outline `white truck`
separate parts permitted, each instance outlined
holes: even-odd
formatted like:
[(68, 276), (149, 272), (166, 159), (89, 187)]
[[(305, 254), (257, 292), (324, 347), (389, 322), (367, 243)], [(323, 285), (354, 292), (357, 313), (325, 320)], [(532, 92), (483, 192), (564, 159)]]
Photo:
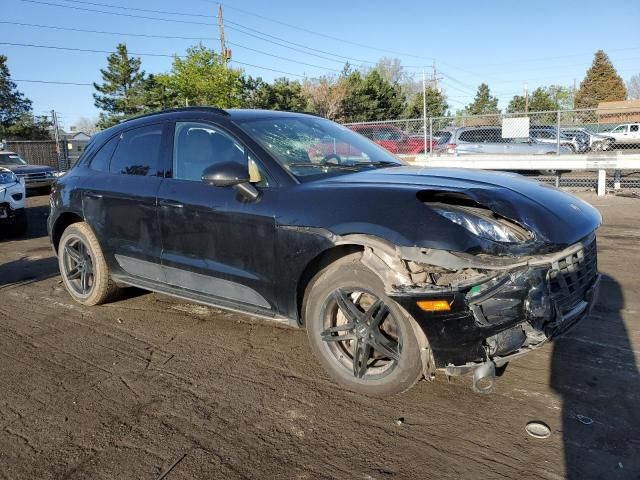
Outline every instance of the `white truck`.
[(619, 125), (609, 132), (606, 132), (606, 135), (615, 138), (615, 144), (619, 145), (640, 144), (640, 123), (630, 123)]
[(25, 200), (26, 192), (24, 179), (16, 176), (14, 172), (6, 168), (0, 167), (0, 237), (7, 235), (15, 236), (23, 235), (26, 231), (27, 227), (27, 219), (25, 209)]

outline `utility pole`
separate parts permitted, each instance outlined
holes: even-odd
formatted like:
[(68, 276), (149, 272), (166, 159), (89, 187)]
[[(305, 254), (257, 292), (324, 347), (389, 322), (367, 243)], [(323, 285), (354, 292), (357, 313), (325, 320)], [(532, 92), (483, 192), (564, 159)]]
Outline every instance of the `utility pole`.
[(223, 62), (225, 66), (231, 58), (231, 49), (227, 48), (225, 42), (224, 27), (222, 9), (222, 5), (218, 4), (218, 21), (220, 44), (220, 55), (222, 56)]
[(525, 106), (525, 113), (527, 113), (529, 108), (529, 102), (528, 87), (526, 83), (525, 82), (524, 88)]
[(55, 110), (51, 110), (51, 115), (52, 123), (54, 130), (54, 135), (56, 150), (58, 170), (62, 171), (61, 158), (60, 144), (59, 131), (59, 126), (57, 116)]

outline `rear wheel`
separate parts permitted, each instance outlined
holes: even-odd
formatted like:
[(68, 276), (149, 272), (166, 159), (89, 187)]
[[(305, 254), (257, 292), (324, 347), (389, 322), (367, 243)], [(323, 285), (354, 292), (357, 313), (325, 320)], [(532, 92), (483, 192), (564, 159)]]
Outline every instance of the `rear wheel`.
[(327, 267), (313, 279), (307, 291), (304, 308), (306, 327), (312, 350), (331, 377), (340, 384), (352, 390), (371, 395), (387, 395), (400, 393), (408, 389), (418, 381), (423, 373), (419, 344), (413, 329), (412, 320), (404, 310), (385, 294), (383, 285), (379, 278), (360, 262), (360, 254), (350, 255)]
[(58, 261), (64, 285), (75, 301), (85, 305), (97, 305), (105, 302), (115, 297), (119, 289), (111, 279), (107, 265), (97, 239), (90, 227), (84, 221), (68, 226), (63, 233), (58, 248)]

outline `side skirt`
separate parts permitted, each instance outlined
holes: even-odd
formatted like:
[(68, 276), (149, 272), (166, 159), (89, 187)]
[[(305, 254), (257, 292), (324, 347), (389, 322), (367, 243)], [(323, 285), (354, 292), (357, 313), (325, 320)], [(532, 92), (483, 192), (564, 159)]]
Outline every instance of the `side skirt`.
[(209, 297), (195, 292), (174, 288), (168, 285), (156, 283), (152, 281), (120, 275), (113, 275), (113, 280), (120, 283), (185, 300), (196, 303), (221, 309), (270, 321), (274, 321), (278, 323), (298, 327), (296, 321), (280, 315), (275, 315), (269, 312), (265, 312), (249, 306), (243, 306), (221, 300), (213, 300)]

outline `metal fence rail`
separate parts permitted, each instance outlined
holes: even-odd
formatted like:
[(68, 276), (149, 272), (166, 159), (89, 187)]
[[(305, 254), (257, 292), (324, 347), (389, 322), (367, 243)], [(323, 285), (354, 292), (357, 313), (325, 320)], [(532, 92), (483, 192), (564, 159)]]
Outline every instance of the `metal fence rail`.
[(516, 172), (550, 185), (569, 190), (580, 191), (589, 190), (596, 191), (600, 196), (609, 193), (624, 193), (640, 196), (640, 153), (603, 152), (599, 154), (570, 155), (550, 158), (545, 156), (529, 155), (516, 156), (506, 155), (485, 155), (443, 156), (430, 155), (402, 156), (413, 164), (432, 167), (484, 169)]

